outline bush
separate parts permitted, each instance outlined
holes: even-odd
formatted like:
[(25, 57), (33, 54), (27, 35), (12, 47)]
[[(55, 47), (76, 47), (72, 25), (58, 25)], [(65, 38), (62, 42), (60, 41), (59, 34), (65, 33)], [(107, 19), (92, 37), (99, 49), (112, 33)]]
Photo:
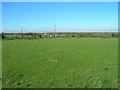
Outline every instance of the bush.
[(3, 33), (2, 35), (2, 39), (5, 39), (6, 37)]

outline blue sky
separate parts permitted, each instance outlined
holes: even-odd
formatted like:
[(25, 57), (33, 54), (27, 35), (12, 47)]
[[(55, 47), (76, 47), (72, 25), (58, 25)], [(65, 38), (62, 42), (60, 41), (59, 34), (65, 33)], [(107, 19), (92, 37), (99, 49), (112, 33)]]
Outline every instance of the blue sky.
[(2, 27), (4, 32), (20, 32), (20, 27), (23, 26), (24, 28), (24, 32), (53, 32), (53, 25), (56, 25), (56, 31), (59, 32), (104, 32), (117, 31), (118, 25), (118, 3), (116, 2), (3, 2), (2, 5)]

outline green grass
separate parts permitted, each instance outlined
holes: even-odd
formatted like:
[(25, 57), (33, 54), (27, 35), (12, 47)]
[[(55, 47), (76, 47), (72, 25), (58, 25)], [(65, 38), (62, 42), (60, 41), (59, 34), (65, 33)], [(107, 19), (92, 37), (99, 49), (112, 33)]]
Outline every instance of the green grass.
[(0, 89), (2, 89), (2, 40), (0, 40)]
[(19, 88), (23, 87), (28, 88), (87, 88), (85, 87), (92, 88), (117, 88), (118, 74), (118, 44), (118, 40), (116, 39), (110, 38), (106, 39), (98, 38), (49, 38), (51, 39), (47, 39), (25, 40), (4, 40), (3, 43), (3, 87), (6, 88), (11, 88), (15, 87)]

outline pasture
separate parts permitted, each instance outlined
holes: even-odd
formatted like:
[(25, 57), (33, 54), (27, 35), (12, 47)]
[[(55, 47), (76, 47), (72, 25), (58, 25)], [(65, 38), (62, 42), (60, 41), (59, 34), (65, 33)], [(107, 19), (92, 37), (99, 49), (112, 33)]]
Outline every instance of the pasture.
[(116, 88), (118, 87), (117, 83), (118, 79), (118, 42), (117, 38), (105, 38), (107, 39), (99, 38), (43, 38), (45, 39), (24, 40), (26, 39), (20, 40), (3, 40), (2, 44), (3, 50), (2, 54), (3, 62), (2, 60), (3, 70), (3, 87), (6, 88)]

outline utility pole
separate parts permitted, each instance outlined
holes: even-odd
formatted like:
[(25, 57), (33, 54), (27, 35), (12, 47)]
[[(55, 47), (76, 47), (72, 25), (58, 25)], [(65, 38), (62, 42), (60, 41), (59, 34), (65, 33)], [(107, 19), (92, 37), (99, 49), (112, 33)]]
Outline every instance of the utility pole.
[(56, 25), (54, 25), (54, 33), (56, 33)]
[(112, 29), (111, 31), (111, 38), (112, 36)]
[(21, 27), (21, 36), (23, 39), (23, 27)]

